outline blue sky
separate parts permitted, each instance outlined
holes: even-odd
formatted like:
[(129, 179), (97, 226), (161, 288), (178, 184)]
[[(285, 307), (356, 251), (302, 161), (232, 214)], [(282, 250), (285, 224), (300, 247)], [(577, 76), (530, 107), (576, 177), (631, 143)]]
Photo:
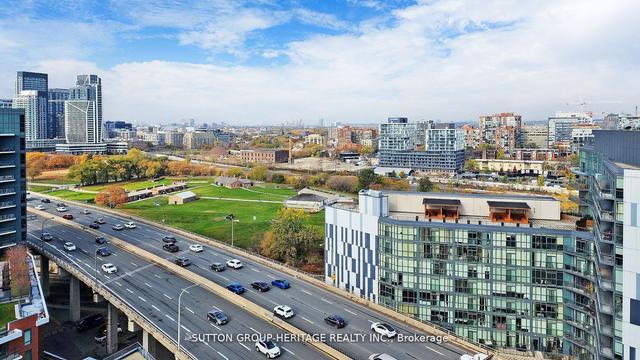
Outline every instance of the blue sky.
[(252, 123), (279, 123), (301, 119), (310, 124), (322, 119), (345, 122), (379, 122), (392, 115), (448, 121), (475, 120), (481, 114), (508, 111), (521, 112), (525, 120), (542, 120), (554, 112), (576, 110), (569, 103), (581, 98), (593, 103), (589, 111), (631, 111), (638, 101), (637, 94), (640, 27), (632, 15), (640, 12), (638, 1), (624, 0), (607, 3), (583, 0), (521, 2), (516, 0), (386, 0), (251, 1), (233, 0), (188, 1), (173, 0), (5, 1), (0, 9), (0, 97), (11, 97), (15, 72), (21, 70), (49, 72), (51, 87), (71, 86), (76, 73), (93, 72), (103, 77), (106, 118), (140, 122), (165, 123), (191, 117), (205, 122)]

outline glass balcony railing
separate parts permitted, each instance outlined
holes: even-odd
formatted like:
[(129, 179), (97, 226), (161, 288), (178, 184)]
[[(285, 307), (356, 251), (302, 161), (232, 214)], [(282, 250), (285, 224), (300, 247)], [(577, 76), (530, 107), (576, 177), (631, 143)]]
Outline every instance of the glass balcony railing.
[(15, 194), (15, 189), (13, 188), (3, 188), (5, 189), (0, 189), (0, 196), (5, 195), (11, 194)]

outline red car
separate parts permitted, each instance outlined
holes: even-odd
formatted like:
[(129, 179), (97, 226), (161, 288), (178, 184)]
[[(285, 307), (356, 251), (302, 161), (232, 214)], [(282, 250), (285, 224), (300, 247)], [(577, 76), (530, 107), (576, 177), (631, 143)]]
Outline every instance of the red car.
[(63, 214), (63, 218), (67, 220), (71, 220), (74, 219), (73, 215), (69, 214), (65, 214), (64, 216)]

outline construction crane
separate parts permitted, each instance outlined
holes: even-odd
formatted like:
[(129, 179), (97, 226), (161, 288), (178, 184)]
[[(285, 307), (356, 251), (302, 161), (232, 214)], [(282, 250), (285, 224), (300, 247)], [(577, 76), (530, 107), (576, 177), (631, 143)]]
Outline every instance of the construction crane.
[(569, 106), (579, 106), (580, 108), (580, 112), (584, 114), (584, 108), (586, 105), (607, 104), (618, 104), (622, 102), (620, 101), (586, 101), (580, 96), (578, 102), (571, 103), (567, 102), (566, 105)]

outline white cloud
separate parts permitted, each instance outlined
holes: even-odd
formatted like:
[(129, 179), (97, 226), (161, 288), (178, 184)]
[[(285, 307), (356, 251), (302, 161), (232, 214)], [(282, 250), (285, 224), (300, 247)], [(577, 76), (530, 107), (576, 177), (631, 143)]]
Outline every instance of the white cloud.
[[(640, 10), (640, 3), (631, 0), (605, 3), (578, 0), (561, 2), (457, 1), (452, 0), (412, 6), (393, 12), (391, 24), (361, 27), (358, 32), (339, 35), (319, 35), (291, 43), (281, 50), (261, 50), (258, 54), (266, 58), (287, 55), (292, 61), (282, 65), (228, 66), (161, 61), (123, 63), (107, 69), (99, 69), (91, 62), (41, 61), (37, 68), (45, 71), (69, 74), (71, 83), (78, 68), (99, 72), (104, 80), (105, 111), (107, 118), (158, 123), (192, 117), (202, 121), (221, 121), (258, 124), (275, 123), (301, 118), (312, 124), (322, 117), (332, 121), (378, 122), (392, 115), (405, 115), (413, 119), (474, 120), (481, 114), (505, 111), (521, 112), (526, 120), (543, 120), (556, 110), (571, 110), (564, 104), (580, 97), (593, 101), (614, 100), (622, 103), (591, 108), (595, 111), (631, 111), (638, 101), (640, 25), (634, 17)], [(282, 20), (265, 19), (260, 13), (246, 13), (239, 18), (216, 20), (181, 41), (215, 49), (241, 49), (246, 38)], [(222, 27), (223, 23), (234, 30), (229, 33)], [(0, 43), (7, 41), (0, 32)]]

